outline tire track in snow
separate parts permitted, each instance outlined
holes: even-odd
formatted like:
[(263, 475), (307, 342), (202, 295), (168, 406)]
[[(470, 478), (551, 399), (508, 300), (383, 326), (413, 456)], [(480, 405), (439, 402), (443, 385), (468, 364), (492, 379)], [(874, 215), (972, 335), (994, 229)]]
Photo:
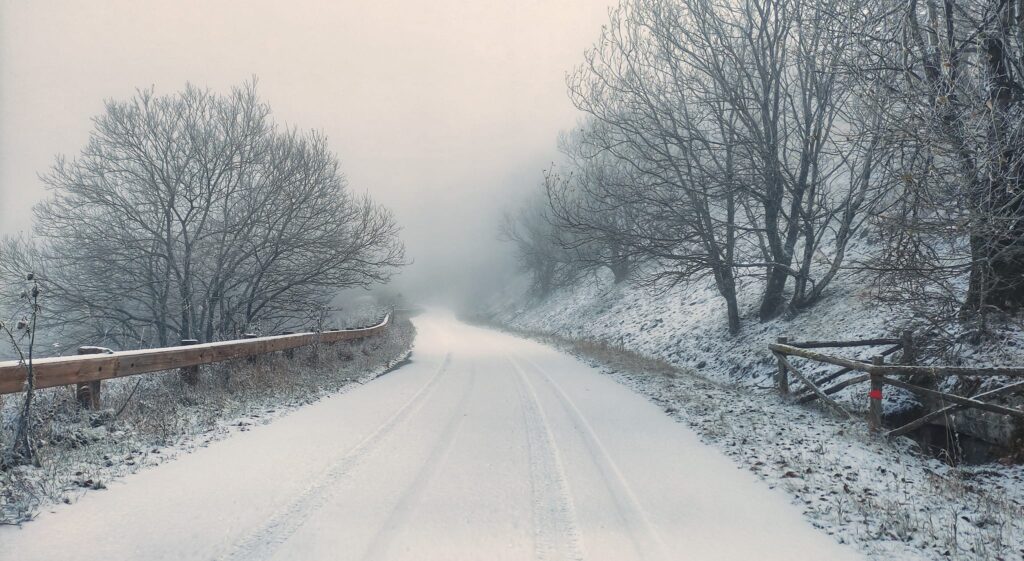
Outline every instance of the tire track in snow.
[(651, 560), (667, 560), (672, 558), (668, 555), (668, 549), (650, 521), (649, 517), (594, 429), (571, 398), (552, 378), (546, 371), (529, 358), (523, 357), (524, 361), (545, 381), (570, 417), (575, 421), (575, 426), (583, 438), (591, 457), (602, 473), (608, 490), (625, 525), (630, 531), (630, 535), (640, 559)]
[(427, 382), (406, 402), (401, 406), (376, 429), (339, 457), (331, 462), (319, 475), (310, 479), (311, 483), (292, 501), (280, 508), (263, 524), (239, 540), (226, 552), (215, 558), (218, 561), (256, 561), (270, 558), (282, 544), (328, 501), (331, 489), (355, 467), (393, 431), (396, 426), (420, 409), (450, 365), (452, 359), (450, 351), (444, 357), (439, 367)]
[(508, 356), (508, 361), (516, 374), (518, 394), (526, 432), (530, 473), (530, 484), (532, 496), (532, 511), (536, 558), (543, 561), (582, 560), (584, 556), (574, 507), (569, 490), (565, 470), (547, 418), (538, 400), (535, 389), (516, 362)]
[(476, 373), (475, 368), (470, 370), (470, 378), (462, 395), (454, 408), (454, 413), (445, 425), (426, 459), (412, 482), (402, 493), (392, 510), (371, 541), (362, 557), (366, 560), (375, 560), (384, 559), (394, 539), (398, 536), (401, 529), (407, 526), (407, 522), (421, 501), (423, 493), (451, 451), (464, 424), (469, 397), (475, 385)]

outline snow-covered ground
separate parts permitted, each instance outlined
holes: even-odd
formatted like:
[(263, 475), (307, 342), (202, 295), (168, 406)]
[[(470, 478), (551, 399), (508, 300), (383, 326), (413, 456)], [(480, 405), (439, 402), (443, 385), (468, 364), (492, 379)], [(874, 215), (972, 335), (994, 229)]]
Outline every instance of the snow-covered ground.
[[(52, 503), (72, 503), (85, 493), (104, 490), (111, 481), (206, 446), (212, 442), (274, 420), (302, 406), (369, 381), (398, 364), (409, 354), (415, 331), (407, 319), (397, 319), (382, 336), (338, 344), (319, 349), (298, 349), (290, 359), (280, 354), (265, 356), (253, 363), (243, 360), (202, 366), (197, 387), (186, 386), (176, 370), (104, 381), (100, 411), (84, 411), (73, 397), (73, 388), (47, 388), (35, 395), (35, 443), (41, 466), (23, 465), (0, 471), (0, 525), (25, 522)], [(9, 395), (0, 405), (0, 450), (8, 450), (23, 396)]]
[[(858, 293), (858, 283), (845, 276), (823, 303), (804, 315), (761, 324), (752, 319), (756, 291), (746, 291), (744, 333), (734, 337), (727, 334), (723, 306), (711, 287), (696, 283), (658, 294), (629, 284), (615, 285), (603, 278), (588, 278), (539, 302), (530, 302), (513, 291), (493, 308), (485, 320), (563, 345), (661, 406), (665, 412), (696, 430), (704, 442), (720, 448), (740, 465), (787, 493), (811, 523), (877, 559), (1024, 559), (1024, 467), (998, 464), (954, 468), (917, 452), (917, 445), (905, 437), (889, 444), (867, 436), (864, 421), (842, 422), (816, 409), (783, 403), (775, 392), (772, 379), (776, 366), (766, 344), (782, 334), (793, 339), (844, 339), (876, 337), (897, 334), (904, 317), (894, 310), (881, 309)], [(840, 400), (854, 411), (868, 404), (863, 384), (840, 393)], [(985, 362), (1006, 362), (1020, 347), (1011, 346), (980, 357)], [(908, 403), (898, 392), (886, 392), (886, 406), (889, 412)]]
[(154, 559), (445, 559), (537, 559), (849, 560), (862, 558), (855, 550), (813, 528), (781, 490), (772, 490), (647, 400), (575, 358), (539, 343), (460, 323), (447, 314), (433, 312), (415, 319), (418, 335), (413, 363), (353, 390), (319, 401), (265, 426), (257, 426), (175, 461), (131, 476), (20, 528), (0, 528), (0, 558), (15, 560), (74, 558), (79, 560)]

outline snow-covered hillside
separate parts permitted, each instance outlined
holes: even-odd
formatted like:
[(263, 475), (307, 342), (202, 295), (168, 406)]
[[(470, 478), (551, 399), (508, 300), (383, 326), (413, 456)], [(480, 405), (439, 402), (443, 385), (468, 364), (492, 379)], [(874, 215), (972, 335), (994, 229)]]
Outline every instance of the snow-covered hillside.
[(648, 356), (660, 358), (678, 366), (692, 368), (708, 379), (754, 387), (770, 386), (777, 365), (766, 346), (781, 335), (796, 339), (845, 339), (878, 337), (899, 332), (903, 324), (895, 310), (879, 309), (878, 304), (858, 296), (854, 283), (847, 279), (818, 306), (795, 319), (783, 318), (760, 324), (756, 318), (758, 291), (752, 288), (740, 292), (740, 303), (745, 322), (739, 336), (729, 336), (725, 316), (725, 304), (717, 294), (710, 279), (666, 289), (654, 289), (627, 283), (614, 284), (609, 275), (599, 272), (540, 301), (523, 295), (520, 290), (512, 289), (490, 310), (489, 318), (506, 325), (579, 339), (596, 339), (616, 344)]
[[(728, 333), (723, 302), (709, 279), (667, 288), (650, 288), (627, 282), (614, 284), (610, 274), (602, 270), (539, 300), (528, 295), (522, 286), (512, 286), (482, 314), (486, 320), (505, 326), (572, 338), (603, 341), (698, 372), (703, 378), (754, 389), (771, 387), (777, 363), (766, 346), (782, 335), (792, 340), (836, 340), (898, 337), (903, 328), (916, 327), (912, 313), (883, 304), (869, 294), (867, 280), (852, 273), (840, 275), (820, 303), (803, 313), (760, 323), (756, 315), (760, 287), (749, 284), (740, 291), (740, 305), (744, 321), (741, 333), (733, 337)], [(1024, 364), (1024, 332), (1017, 325), (992, 326), (997, 335), (977, 346), (962, 344), (957, 347), (958, 362), (973, 366)], [(838, 398), (853, 409), (866, 409), (867, 403), (862, 386), (854, 386), (839, 393)], [(886, 398), (886, 412), (891, 414), (913, 404), (913, 399), (900, 391), (889, 391)], [(876, 347), (840, 351), (845, 356), (866, 359), (884, 349)], [(801, 361), (802, 370), (812, 374), (832, 371), (834, 367)], [(985, 383), (1001, 383), (1001, 380), (989, 380)]]

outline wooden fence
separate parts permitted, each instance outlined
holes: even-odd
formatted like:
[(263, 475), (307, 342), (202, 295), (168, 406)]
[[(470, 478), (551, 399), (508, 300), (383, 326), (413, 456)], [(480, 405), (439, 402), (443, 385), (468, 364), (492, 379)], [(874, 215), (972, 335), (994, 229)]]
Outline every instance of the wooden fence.
[[(868, 426), (874, 432), (882, 432), (882, 401), (885, 385), (901, 388), (926, 399), (942, 403), (940, 407), (921, 417), (884, 433), (888, 437), (900, 436), (916, 429), (935, 419), (966, 408), (972, 408), (1024, 419), (1024, 411), (984, 401), (997, 397), (1024, 391), (1024, 381), (1016, 382), (973, 396), (961, 396), (924, 387), (912, 381), (923, 379), (956, 376), (967, 376), (1024, 378), (1024, 368), (1013, 367), (970, 368), (950, 366), (923, 366), (911, 364), (915, 358), (913, 333), (906, 332), (898, 339), (874, 339), (854, 341), (821, 341), (791, 342), (783, 336), (768, 347), (779, 363), (776, 382), (780, 394), (803, 404), (819, 399), (828, 407), (850, 418), (854, 416), (829, 396), (855, 384), (868, 383)], [(789, 357), (796, 357), (841, 367), (840, 369), (813, 380), (794, 367)], [(813, 350), (827, 348), (879, 347), (889, 347), (867, 361), (842, 357)], [(791, 394), (789, 377), (790, 373), (802, 384), (803, 390), (797, 394)], [(886, 357), (903, 350), (899, 363), (886, 363)], [(838, 378), (853, 372), (864, 373), (836, 382)]]
[[(365, 338), (379, 334), (387, 328), (391, 320), (390, 313), (375, 325), (341, 330), (331, 330), (319, 332), (289, 333), (275, 336), (259, 337), (248, 335), (243, 339), (197, 344), (193, 341), (183, 341), (182, 346), (114, 352), (98, 347), (79, 347), (79, 355), (36, 359), (32, 363), (36, 389), (77, 384), (79, 400), (95, 409), (99, 399), (100, 381), (133, 375), (179, 369), (186, 383), (195, 384), (197, 380), (197, 367), (201, 365), (283, 351), (290, 354), (295, 348)], [(29, 366), (20, 361), (0, 362), (0, 395), (25, 391)]]

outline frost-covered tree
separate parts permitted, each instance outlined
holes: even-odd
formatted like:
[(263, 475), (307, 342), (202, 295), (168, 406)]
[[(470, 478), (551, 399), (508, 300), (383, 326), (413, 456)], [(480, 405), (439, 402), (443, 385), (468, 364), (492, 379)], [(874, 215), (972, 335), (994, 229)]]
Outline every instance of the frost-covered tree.
[(581, 269), (606, 269), (610, 271), (616, 284), (629, 279), (645, 256), (643, 250), (635, 244), (636, 232), (644, 218), (640, 207), (623, 200), (623, 195), (631, 189), (633, 179), (626, 168), (616, 159), (602, 152), (592, 153), (585, 140), (586, 127), (580, 131), (564, 135), (560, 143), (565, 162), (546, 171), (544, 177), (544, 184), (557, 241), (566, 249), (573, 251)]
[(541, 193), (536, 193), (519, 207), (516, 211), (505, 213), (500, 227), (499, 238), (512, 244), (515, 256), (520, 270), (530, 276), (531, 292), (538, 297), (548, 296), (554, 289), (567, 285), (578, 276), (581, 269), (574, 250), (570, 249), (565, 232), (559, 232), (551, 218), (547, 201)]
[(627, 188), (606, 190), (605, 208), (630, 208), (641, 218), (629, 244), (661, 264), (658, 275), (676, 282), (710, 275), (727, 306), (730, 332), (739, 331), (738, 280), (745, 276), (762, 279), (761, 319), (769, 319), (788, 309), (804, 309), (819, 300), (843, 263), (846, 246), (855, 231), (874, 186), (871, 179), (874, 119), (855, 105), (842, 61), (857, 32), (837, 7), (809, 0), (743, 0), (735, 3), (706, 0), (627, 0), (614, 10), (601, 38), (569, 78), (570, 99), (595, 123), (583, 131), (583, 142), (591, 156), (610, 158), (631, 177)]
[(128, 101), (108, 101), (83, 151), (73, 159), (60, 158), (43, 178), (52, 195), (35, 208), (34, 238), (5, 240), (0, 273), (14, 279), (25, 270), (36, 270), (48, 287), (48, 307), (40, 317), (48, 327), (61, 327), (96, 344), (106, 340), (121, 347), (171, 344), (183, 339), (215, 340), (253, 329), (273, 330), (301, 320), (308, 309), (324, 305), (338, 289), (386, 281), (404, 259), (397, 226), (390, 212), (365, 196), (352, 193), (323, 135), (282, 129), (271, 120), (270, 108), (258, 98), (253, 83), (221, 95), (190, 86), (180, 93), (161, 97), (144, 90)]
[(991, 311), (1017, 311), (1024, 303), (1024, 63), (1024, 4), (1017, 1), (975, 0), (911, 0), (907, 2), (886, 1), (860, 15), (875, 32), (860, 38), (857, 60), (850, 65), (868, 96), (883, 101), (885, 176), (889, 204), (877, 219), (886, 249), (870, 266), (879, 273), (883, 294), (913, 304), (938, 319), (934, 312), (944, 310), (946, 319), (983, 317)]

